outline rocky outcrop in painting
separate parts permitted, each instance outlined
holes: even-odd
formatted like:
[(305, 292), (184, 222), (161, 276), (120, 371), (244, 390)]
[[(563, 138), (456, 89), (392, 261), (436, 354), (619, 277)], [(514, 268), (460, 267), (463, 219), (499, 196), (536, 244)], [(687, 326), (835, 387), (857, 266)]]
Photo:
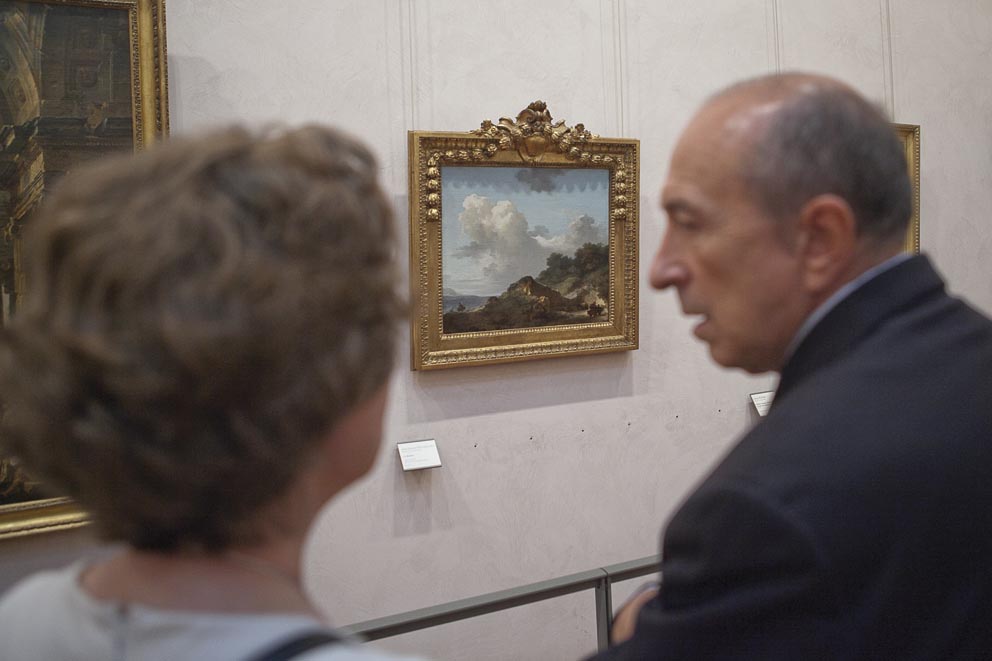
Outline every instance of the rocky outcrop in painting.
[(607, 245), (586, 243), (571, 257), (554, 252), (547, 258), (547, 268), (535, 277), (527, 275), (510, 284), (502, 295), (489, 297), (483, 304), (468, 309), (463, 302), (447, 310), (443, 316), (443, 330), (446, 334), (586, 323), (601, 321), (608, 306), (609, 278), (609, 254)]

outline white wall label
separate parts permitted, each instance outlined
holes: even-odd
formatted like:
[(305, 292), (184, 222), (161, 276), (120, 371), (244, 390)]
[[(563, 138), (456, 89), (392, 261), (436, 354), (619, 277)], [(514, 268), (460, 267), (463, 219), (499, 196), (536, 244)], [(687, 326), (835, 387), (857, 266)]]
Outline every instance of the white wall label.
[(439, 467), (441, 463), (437, 446), (434, 439), (398, 443), (397, 446), (403, 470), (408, 471)]
[(774, 396), (774, 391), (764, 391), (766, 392), (751, 393), (750, 397), (754, 406), (759, 416), (766, 416), (772, 403)]

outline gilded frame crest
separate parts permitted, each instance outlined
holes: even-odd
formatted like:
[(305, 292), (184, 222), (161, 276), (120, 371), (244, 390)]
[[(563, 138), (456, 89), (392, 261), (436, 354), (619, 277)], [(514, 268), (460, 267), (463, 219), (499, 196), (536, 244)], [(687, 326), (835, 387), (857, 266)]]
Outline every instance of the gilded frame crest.
[(913, 211), (904, 246), (904, 251), (916, 254), (920, 253), (920, 125), (900, 124), (893, 125), (903, 146), (913, 190)]
[(409, 132), (410, 229), (410, 272), (413, 307), (411, 326), (412, 370), (425, 370), (637, 349), (638, 343), (638, 221), (639, 141), (631, 139), (602, 138), (589, 132), (582, 124), (567, 126), (564, 121), (554, 122), (545, 102), (535, 100), (514, 119), (484, 120), (479, 129), (467, 132)]
[[(3, 320), (16, 313), (17, 302), (24, 296), (24, 271), (20, 256), (20, 233), (46, 192), (66, 172), (84, 162), (110, 152), (145, 148), (161, 140), (168, 132), (168, 113), (165, 0), (3, 0), (0, 4), (0, 140), (0, 294), (3, 304)], [(87, 515), (68, 498), (45, 496), (14, 462), (0, 457), (0, 539), (77, 527), (87, 523)]]

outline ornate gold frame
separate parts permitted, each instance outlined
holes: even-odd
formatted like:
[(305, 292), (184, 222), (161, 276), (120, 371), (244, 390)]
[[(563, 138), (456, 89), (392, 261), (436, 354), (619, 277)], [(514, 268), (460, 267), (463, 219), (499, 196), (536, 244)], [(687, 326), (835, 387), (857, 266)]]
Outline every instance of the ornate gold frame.
[(894, 127), (903, 145), (913, 189), (913, 211), (909, 229), (906, 236), (904, 247), (905, 251), (918, 254), (920, 250), (920, 125), (897, 124)]
[[(501, 118), (497, 124), (486, 119), (477, 130), (466, 132), (409, 132), (410, 221), (410, 271), (413, 305), (411, 324), (412, 370), (425, 370), (637, 349), (638, 343), (638, 221), (639, 141), (631, 139), (604, 138), (591, 134), (581, 123), (569, 128), (563, 121), (553, 123), (546, 104), (537, 100), (518, 114), (516, 120)], [(442, 187), (445, 166), (489, 168), (500, 167), (575, 169), (598, 169), (608, 171), (608, 216), (609, 293), (606, 307), (597, 305), (596, 313), (605, 312), (603, 321), (451, 333), (443, 332), (442, 237)]]
[[(153, 145), (167, 135), (169, 122), (168, 107), (165, 0), (23, 0), (29, 3), (128, 11), (132, 139), (135, 150)], [(87, 515), (67, 497), (23, 501), (0, 506), (0, 539), (11, 538), (42, 532), (70, 529), (83, 525), (88, 521)], [(23, 279), (23, 271), (17, 258), (19, 252), (15, 230), (14, 265), (16, 278)], [(0, 472), (11, 469), (11, 465), (0, 457)], [(39, 200), (32, 200), (32, 208)]]

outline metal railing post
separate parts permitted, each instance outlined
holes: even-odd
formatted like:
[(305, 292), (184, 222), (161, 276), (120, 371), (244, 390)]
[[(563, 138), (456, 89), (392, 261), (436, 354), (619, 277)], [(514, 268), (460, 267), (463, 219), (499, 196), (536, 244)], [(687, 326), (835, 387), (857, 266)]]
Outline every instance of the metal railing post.
[(612, 596), (612, 580), (608, 573), (604, 572), (604, 576), (598, 581), (595, 587), (596, 623), (598, 651), (606, 650), (610, 645), (611, 630), (613, 617)]

